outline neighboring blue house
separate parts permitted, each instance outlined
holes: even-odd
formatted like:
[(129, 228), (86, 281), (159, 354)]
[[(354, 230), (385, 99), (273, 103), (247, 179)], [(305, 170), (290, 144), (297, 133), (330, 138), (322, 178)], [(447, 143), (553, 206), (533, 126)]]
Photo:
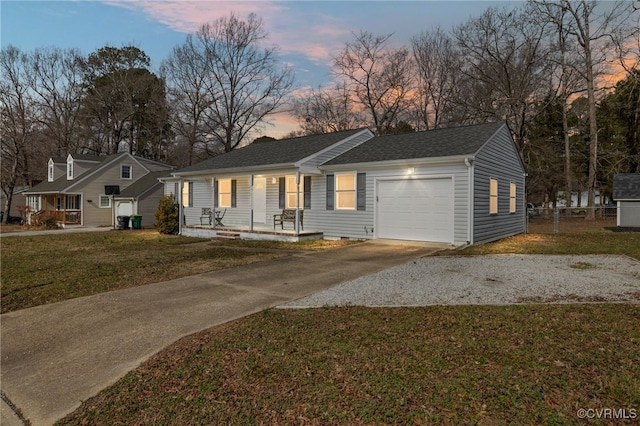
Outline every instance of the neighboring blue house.
[[(286, 236), (295, 239), (309, 237), (371, 239), (375, 238), (441, 242), (457, 245), (489, 242), (525, 231), (525, 170), (506, 123), (484, 124), (396, 135), (376, 136), (367, 129), (256, 143), (171, 173), (172, 177), (163, 179), (166, 194), (182, 194), (182, 234), (208, 236), (231, 233), (243, 238), (279, 238)], [(203, 209), (211, 209), (222, 217), (222, 225), (202, 219)], [(274, 223), (274, 216), (282, 214), (285, 209), (294, 214), (291, 223)]]

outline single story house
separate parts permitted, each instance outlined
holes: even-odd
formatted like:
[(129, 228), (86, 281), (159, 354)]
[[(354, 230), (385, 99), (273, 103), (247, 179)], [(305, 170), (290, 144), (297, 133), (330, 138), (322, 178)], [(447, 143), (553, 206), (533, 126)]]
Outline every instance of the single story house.
[[(181, 234), (186, 235), (211, 236), (232, 231), (244, 238), (266, 238), (273, 234), (291, 234), (295, 239), (311, 235), (328, 238), (372, 239), (376, 238), (441, 242), (456, 245), (482, 243), (524, 232), (526, 219), (524, 167), (506, 123), (483, 124), (395, 135), (375, 136), (368, 128), (280, 140), (255, 143), (177, 171), (164, 180), (166, 194), (181, 194)], [(223, 219), (210, 223), (202, 219), (203, 209), (210, 209)], [(284, 209), (294, 213), (290, 224), (278, 220)]]
[(640, 227), (640, 174), (620, 174), (614, 175), (613, 184), (613, 191), (612, 198), (617, 204), (617, 226), (622, 227)]
[(123, 215), (140, 214), (150, 216), (146, 224), (151, 226), (154, 221), (154, 213), (163, 194), (163, 187), (158, 178), (171, 172), (175, 167), (159, 162), (135, 156), (128, 153), (121, 153), (112, 155), (100, 156), (70, 154), (66, 157), (52, 157), (48, 163), (47, 180), (25, 191), (27, 205), (32, 208), (31, 220), (45, 216), (53, 216), (59, 224), (65, 227), (72, 226), (113, 226), (116, 222), (116, 216)]

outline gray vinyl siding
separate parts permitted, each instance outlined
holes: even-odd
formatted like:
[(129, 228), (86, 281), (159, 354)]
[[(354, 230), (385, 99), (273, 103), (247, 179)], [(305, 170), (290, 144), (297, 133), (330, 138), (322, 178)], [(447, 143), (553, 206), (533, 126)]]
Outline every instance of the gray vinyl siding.
[(406, 179), (406, 167), (414, 167), (414, 179), (449, 176), (453, 179), (454, 193), (454, 244), (465, 244), (468, 240), (468, 192), (469, 188), (468, 169), (464, 164), (424, 165), (409, 165), (401, 167), (369, 167), (351, 171), (361, 173), (366, 173), (366, 211), (348, 210), (333, 210), (327, 211), (325, 202), (326, 180), (325, 176), (312, 178), (312, 209), (313, 213), (308, 220), (305, 212), (305, 230), (308, 223), (310, 228), (320, 230), (324, 232), (325, 237), (334, 238), (344, 237), (358, 239), (371, 239), (375, 237), (375, 189), (377, 180), (388, 179)]
[[(475, 156), (474, 167), (474, 238), (473, 243), (483, 243), (492, 241), (525, 232), (524, 171), (513, 141), (505, 126), (483, 146)], [(489, 214), (490, 179), (496, 179), (498, 183), (498, 214)], [(513, 181), (516, 185), (516, 213), (509, 213), (510, 185)]]
[[(183, 214), (186, 225), (200, 225), (200, 218), (203, 206), (211, 208), (213, 205), (213, 190), (210, 179), (206, 181), (202, 180), (191, 180), (185, 179), (183, 183), (193, 182), (193, 206), (183, 206)], [(174, 189), (173, 183), (165, 185), (169, 187), (169, 193), (173, 193)], [(182, 201), (182, 192), (179, 195), (179, 200)]]
[(300, 168), (305, 169), (316, 168), (320, 165), (338, 156), (372, 138), (374, 136), (368, 131), (364, 131), (355, 135), (350, 139), (343, 141), (327, 150), (318, 154), (307, 161), (301, 164)]
[[(99, 196), (104, 194), (104, 189), (105, 185), (119, 185), (121, 191), (133, 183), (137, 178), (141, 177), (148, 172), (130, 158), (126, 156), (114, 162), (107, 167), (97, 172), (90, 177), (68, 191), (70, 193), (83, 193), (82, 205), (83, 211), (83, 225), (87, 226), (108, 225), (112, 223), (112, 208), (99, 208)], [(130, 164), (132, 167), (132, 175), (134, 179), (128, 180), (120, 178), (120, 164)], [(90, 204), (88, 200), (92, 201)]]
[(155, 227), (155, 215), (159, 201), (163, 194), (163, 185), (158, 185), (152, 190), (146, 193), (142, 196), (138, 198), (136, 207), (137, 209), (137, 214), (142, 215), (142, 228), (150, 228)]

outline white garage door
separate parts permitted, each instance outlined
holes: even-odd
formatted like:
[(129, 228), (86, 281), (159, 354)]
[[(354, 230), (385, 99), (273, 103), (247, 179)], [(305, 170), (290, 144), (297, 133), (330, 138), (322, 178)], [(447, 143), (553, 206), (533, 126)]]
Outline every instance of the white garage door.
[(116, 212), (116, 216), (128, 216), (132, 215), (133, 211), (133, 207), (131, 202), (119, 202), (117, 206)]
[(382, 181), (378, 181), (377, 190), (376, 234), (378, 238), (441, 242), (453, 242), (453, 183), (451, 178), (439, 178), (437, 179), (413, 179)]

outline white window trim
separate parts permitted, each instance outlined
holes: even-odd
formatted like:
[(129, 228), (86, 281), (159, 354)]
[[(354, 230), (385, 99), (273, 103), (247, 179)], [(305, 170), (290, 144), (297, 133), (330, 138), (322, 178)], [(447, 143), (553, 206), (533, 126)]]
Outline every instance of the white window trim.
[(516, 198), (517, 200), (517, 187), (516, 183), (512, 182), (510, 184), (510, 213), (516, 213), (517, 209)]
[[(133, 169), (132, 165), (128, 164), (121, 164), (120, 169), (120, 179), (127, 180), (132, 180)], [(124, 167), (128, 167), (129, 169), (129, 177), (124, 177), (123, 174)]]
[(51, 182), (54, 180), (55, 173), (54, 169), (55, 167), (52, 161), (48, 165), (48, 181)]
[[(334, 196), (334, 205), (336, 210), (356, 210), (357, 206), (357, 172), (346, 172), (342, 173), (335, 173)], [(339, 176), (343, 176), (346, 175), (353, 175), (353, 190), (339, 190), (338, 187)], [(339, 198), (339, 194), (345, 194), (348, 193), (353, 193), (353, 206), (349, 207), (340, 207)]]
[[(112, 207), (111, 202), (112, 204), (112, 197), (107, 195), (101, 194), (98, 197), (98, 207), (101, 208), (110, 208)], [(108, 202), (108, 205), (104, 205), (103, 206), (102, 201), (105, 197), (106, 198)]]
[[(498, 199), (499, 189), (498, 180), (490, 177), (489, 198), (489, 214), (493, 215), (498, 214), (499, 209), (498, 206)], [(493, 190), (494, 186), (495, 181), (495, 194)]]
[[(232, 179), (218, 179), (218, 208), (231, 208), (232, 200)], [(223, 182), (228, 184), (228, 192), (222, 192)], [(228, 203), (222, 203), (222, 195), (228, 195)]]

